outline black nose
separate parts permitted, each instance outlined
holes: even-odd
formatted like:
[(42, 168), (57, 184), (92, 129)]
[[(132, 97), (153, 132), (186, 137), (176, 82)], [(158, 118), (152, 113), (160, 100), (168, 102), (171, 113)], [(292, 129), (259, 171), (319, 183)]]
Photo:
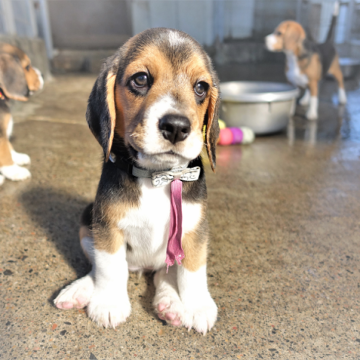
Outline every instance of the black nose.
[(178, 115), (165, 115), (160, 119), (159, 124), (159, 128), (162, 133), (163, 137), (169, 141), (174, 144), (181, 141), (185, 140), (188, 136), (191, 130), (190, 121), (186, 117)]

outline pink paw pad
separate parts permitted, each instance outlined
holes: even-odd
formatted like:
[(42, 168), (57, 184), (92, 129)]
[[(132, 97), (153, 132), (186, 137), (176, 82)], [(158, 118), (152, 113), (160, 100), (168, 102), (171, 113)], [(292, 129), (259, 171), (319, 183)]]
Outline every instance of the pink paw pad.
[(164, 304), (159, 304), (158, 307), (158, 311), (161, 312), (165, 310), (167, 306)]
[(180, 319), (176, 313), (169, 312), (165, 312), (165, 311), (167, 308), (167, 306), (163, 304), (159, 304), (157, 307), (158, 313), (159, 311), (158, 315), (159, 319), (167, 321), (169, 323), (174, 326), (179, 326), (182, 324)]
[(166, 312), (166, 320), (172, 321), (176, 318), (176, 314), (168, 312), (167, 314)]
[(181, 326), (182, 324), (180, 319), (176, 319), (170, 323), (174, 326)]
[(73, 304), (70, 302), (62, 302), (57, 304), (56, 303), (57, 308), (67, 310), (67, 309), (71, 309), (73, 308)]
[(76, 300), (78, 304), (76, 307), (78, 308), (82, 308), (86, 306), (88, 304), (88, 300), (85, 298), (80, 296), (76, 298)]

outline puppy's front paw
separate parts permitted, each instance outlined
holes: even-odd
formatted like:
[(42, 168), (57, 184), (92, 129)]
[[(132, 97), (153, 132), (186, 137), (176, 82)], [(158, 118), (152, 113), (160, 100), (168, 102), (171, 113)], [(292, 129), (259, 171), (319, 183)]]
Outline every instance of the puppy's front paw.
[(1, 175), (0, 176), (0, 186), (4, 183), (5, 179), (5, 177)]
[(213, 327), (217, 319), (217, 307), (214, 301), (209, 293), (206, 293), (198, 298), (190, 300), (183, 301), (184, 307), (184, 313), (182, 318), (182, 322), (185, 327), (189, 329), (193, 328), (204, 335)]
[(27, 154), (19, 153), (13, 150), (11, 150), (11, 155), (13, 160), (16, 165), (27, 165), (31, 163), (30, 157)]
[(319, 117), (318, 116), (317, 110), (310, 107), (306, 114), (306, 118), (309, 120), (315, 120)]
[(55, 306), (60, 309), (66, 310), (74, 308), (80, 309), (88, 305), (92, 294), (94, 290), (94, 283), (93, 279), (90, 274), (89, 274), (84, 277), (75, 281), (71, 284), (62, 290), (54, 301)]
[(153, 303), (153, 305), (158, 316), (161, 320), (165, 320), (168, 323), (174, 326), (178, 326), (182, 325), (182, 319), (184, 312), (184, 307), (178, 295), (175, 291), (171, 291), (171, 289), (167, 289), (167, 292), (164, 288), (164, 291), (157, 291)]
[(176, 268), (170, 268), (168, 275), (165, 270), (167, 269), (163, 268), (156, 273), (154, 277), (154, 282), (156, 289), (155, 298), (154, 296), (153, 304), (155, 311), (160, 319), (165, 321), (170, 324), (174, 326), (178, 326), (182, 325), (182, 318), (184, 311), (184, 307), (182, 302), (179, 296), (177, 286), (177, 275)]
[(120, 324), (126, 321), (129, 316), (131, 312), (131, 305), (127, 293), (120, 293), (112, 291), (102, 290), (97, 289), (94, 293), (87, 308), (88, 316), (99, 325), (105, 327), (105, 328), (110, 327), (114, 328)]
[(28, 169), (19, 166), (15, 164), (8, 166), (4, 166), (0, 168), (0, 171), (4, 177), (13, 181), (17, 181), (24, 180), (31, 177), (31, 174)]
[(307, 119), (310, 120), (316, 120), (318, 117), (318, 98), (314, 96), (311, 96), (310, 99), (310, 105), (306, 114)]

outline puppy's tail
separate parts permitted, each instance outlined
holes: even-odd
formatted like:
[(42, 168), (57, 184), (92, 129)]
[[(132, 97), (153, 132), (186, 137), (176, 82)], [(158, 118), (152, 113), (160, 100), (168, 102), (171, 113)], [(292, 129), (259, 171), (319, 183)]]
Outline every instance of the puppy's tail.
[(335, 30), (339, 13), (340, 7), (340, 2), (337, 0), (334, 4), (333, 13), (331, 22), (330, 27), (328, 32), (327, 37), (325, 41), (326, 43), (329, 42), (333, 43), (334, 41)]
[(79, 232), (80, 243), (83, 251), (86, 257), (87, 257), (91, 264), (94, 264), (94, 253), (92, 229), (92, 221), (93, 203), (90, 203), (84, 210), (81, 217), (81, 224)]

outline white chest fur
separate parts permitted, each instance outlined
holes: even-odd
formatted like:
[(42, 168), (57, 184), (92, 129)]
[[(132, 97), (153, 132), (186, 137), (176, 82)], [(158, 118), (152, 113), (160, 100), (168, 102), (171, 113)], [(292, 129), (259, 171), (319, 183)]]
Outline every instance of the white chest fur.
[(11, 115), (11, 117), (7, 127), (6, 132), (7, 138), (10, 138), (12, 134), (13, 128), (13, 119)]
[(288, 51), (284, 53), (286, 54), (287, 66), (288, 68), (286, 74), (287, 78), (292, 84), (296, 86), (305, 87), (308, 83), (308, 79), (306, 75), (301, 73), (298, 63), (297, 58), (293, 52), (292, 51)]
[[(166, 186), (157, 188), (153, 186), (150, 179), (138, 179), (141, 191), (140, 204), (138, 208), (130, 210), (122, 220), (120, 220), (118, 226), (123, 232), (125, 242), (130, 245), (127, 255), (127, 261), (130, 270), (137, 270), (145, 268), (159, 269), (165, 265), (166, 251), (169, 231), (170, 215), (170, 184)], [(182, 207), (183, 217), (183, 234), (190, 232), (196, 227), (201, 218), (201, 204), (195, 203), (188, 203), (183, 201)]]

